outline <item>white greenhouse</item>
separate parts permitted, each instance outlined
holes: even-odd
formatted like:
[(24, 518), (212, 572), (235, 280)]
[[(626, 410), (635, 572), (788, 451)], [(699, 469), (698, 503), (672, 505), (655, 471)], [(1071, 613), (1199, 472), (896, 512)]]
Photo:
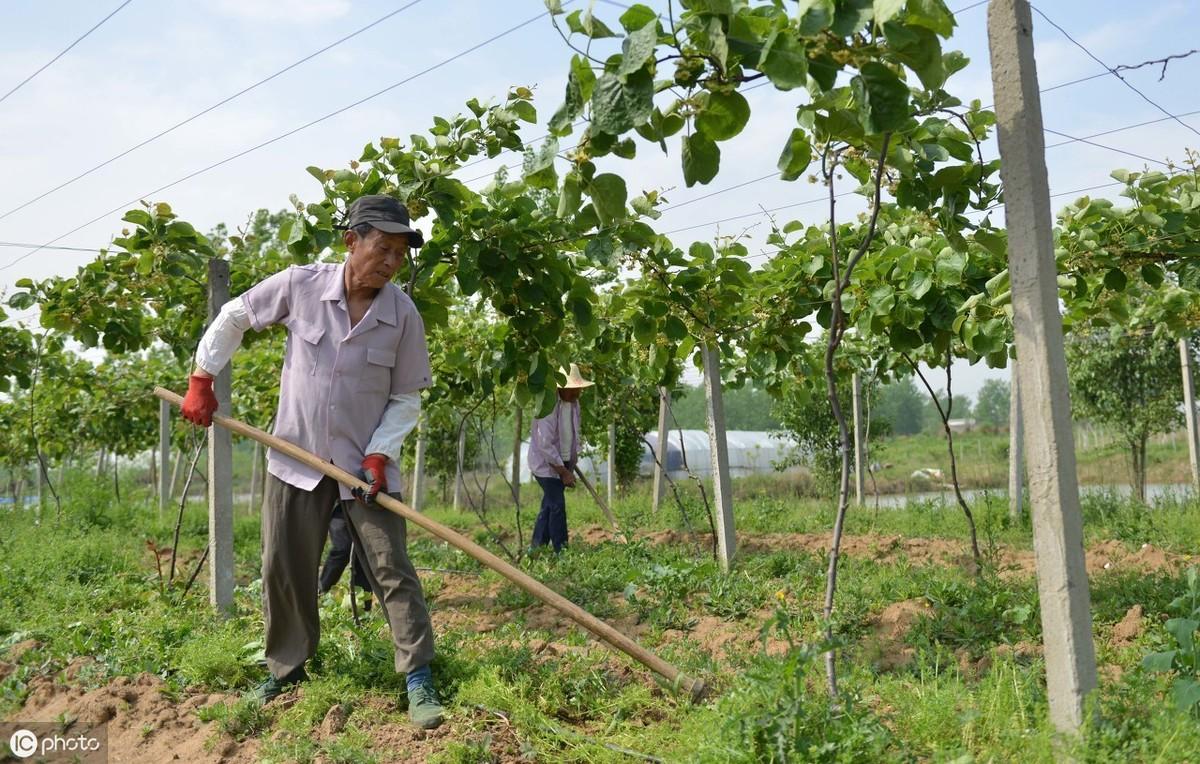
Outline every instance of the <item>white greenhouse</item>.
[[(797, 446), (780, 433), (763, 431), (727, 431), (727, 439), (731, 477), (775, 472), (777, 464), (795, 455)], [(712, 469), (708, 433), (703, 430), (669, 430), (667, 440), (667, 452), (664, 464), (673, 479), (686, 477), (689, 472), (698, 477), (706, 478), (711, 476)], [(605, 484), (607, 476), (607, 454), (586, 449), (580, 459), (580, 469), (596, 484)], [(533, 482), (528, 467), (528, 441), (523, 441), (521, 452), (521, 483)], [(639, 472), (645, 477), (653, 474), (654, 460), (650, 449), (645, 447)], [(657, 450), (657, 432), (646, 433), (645, 440)], [(511, 457), (506, 464), (506, 470), (511, 474)]]

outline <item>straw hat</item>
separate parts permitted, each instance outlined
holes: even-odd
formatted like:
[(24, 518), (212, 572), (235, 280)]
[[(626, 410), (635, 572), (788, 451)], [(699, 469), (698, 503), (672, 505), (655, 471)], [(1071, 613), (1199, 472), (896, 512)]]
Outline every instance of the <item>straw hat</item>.
[(566, 383), (558, 386), (563, 389), (583, 389), (594, 385), (594, 382), (584, 379), (577, 364), (571, 363), (569, 371), (560, 368), (560, 371), (567, 379)]

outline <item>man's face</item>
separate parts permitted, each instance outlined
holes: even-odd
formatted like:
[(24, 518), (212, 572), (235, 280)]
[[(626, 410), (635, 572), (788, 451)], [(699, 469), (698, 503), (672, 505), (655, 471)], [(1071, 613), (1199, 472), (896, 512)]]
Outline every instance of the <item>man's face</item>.
[(561, 400), (567, 403), (573, 403), (579, 400), (583, 391), (582, 388), (558, 388), (558, 394)]
[(409, 240), (406, 234), (388, 233), (372, 228), (366, 236), (359, 237), (354, 231), (347, 231), (344, 240), (348, 249), (347, 267), (353, 286), (379, 289), (388, 283), (399, 268), (405, 263), (409, 250)]

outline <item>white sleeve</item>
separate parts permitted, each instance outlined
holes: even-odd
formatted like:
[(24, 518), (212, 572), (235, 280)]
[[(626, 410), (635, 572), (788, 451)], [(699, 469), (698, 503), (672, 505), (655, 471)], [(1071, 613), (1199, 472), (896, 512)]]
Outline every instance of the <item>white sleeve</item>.
[(421, 396), (419, 391), (415, 391), (391, 396), (382, 416), (381, 420), (363, 454), (382, 453), (394, 461), (399, 460), (403, 443), (408, 434), (416, 427), (421, 405)]
[(242, 299), (238, 296), (225, 304), (203, 336), (198, 346), (195, 357), (196, 365), (215, 377), (225, 367), (240, 344), (246, 330), (250, 328), (250, 319)]

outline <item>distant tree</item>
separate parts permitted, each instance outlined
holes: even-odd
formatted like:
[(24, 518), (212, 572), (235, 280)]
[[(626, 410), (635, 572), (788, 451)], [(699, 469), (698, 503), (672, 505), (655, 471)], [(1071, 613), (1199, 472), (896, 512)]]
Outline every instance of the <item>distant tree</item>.
[(1008, 426), (1010, 407), (1010, 386), (1007, 381), (999, 379), (987, 379), (978, 392), (975, 408), (975, 417), (979, 424), (986, 427), (997, 428)]
[[(924, 397), (923, 418), (923, 427), (926, 432), (939, 433), (944, 429), (937, 407), (927, 393)], [(949, 412), (949, 418), (953, 420), (968, 419), (972, 417), (972, 403), (970, 397), (965, 395), (955, 394), (953, 398), (953, 405)], [(938, 401), (944, 411), (947, 406), (947, 399), (944, 391), (938, 391)]]
[(1128, 445), (1134, 495), (1145, 502), (1146, 462), (1146, 445), (1151, 435), (1170, 431), (1182, 423), (1180, 359), (1176, 343), (1168, 338), (1158, 339), (1130, 332), (1114, 337), (1105, 332), (1070, 335), (1067, 356), (1073, 408), (1076, 416), (1084, 417), (1116, 429)]
[[(772, 409), (773, 401), (765, 390), (749, 386), (741, 388), (724, 390), (723, 397), (727, 430), (769, 431), (781, 429), (782, 424)], [(672, 403), (672, 410), (679, 427), (686, 429), (703, 429), (707, 428), (705, 392), (702, 386), (685, 386), (681, 394), (676, 395)], [(668, 426), (673, 427), (674, 423), (669, 421)]]
[(923, 416), (926, 399), (925, 395), (918, 389), (912, 377), (906, 377), (881, 387), (871, 416), (887, 423), (894, 434), (901, 435), (911, 435), (921, 432), (923, 424)]
[[(786, 386), (781, 396), (775, 403), (773, 411), (781, 422), (783, 431), (798, 446), (797, 463), (803, 463), (811, 470), (814, 486), (823, 495), (836, 495), (841, 467), (839, 429), (827, 400), (822, 393), (823, 380), (817, 380), (819, 386), (799, 382)], [(872, 409), (867, 436), (868, 441), (888, 435), (891, 431), (891, 424), (877, 415), (879, 402), (871, 387), (864, 385), (864, 395)], [(850, 385), (850, 375), (846, 374), (845, 384)]]

